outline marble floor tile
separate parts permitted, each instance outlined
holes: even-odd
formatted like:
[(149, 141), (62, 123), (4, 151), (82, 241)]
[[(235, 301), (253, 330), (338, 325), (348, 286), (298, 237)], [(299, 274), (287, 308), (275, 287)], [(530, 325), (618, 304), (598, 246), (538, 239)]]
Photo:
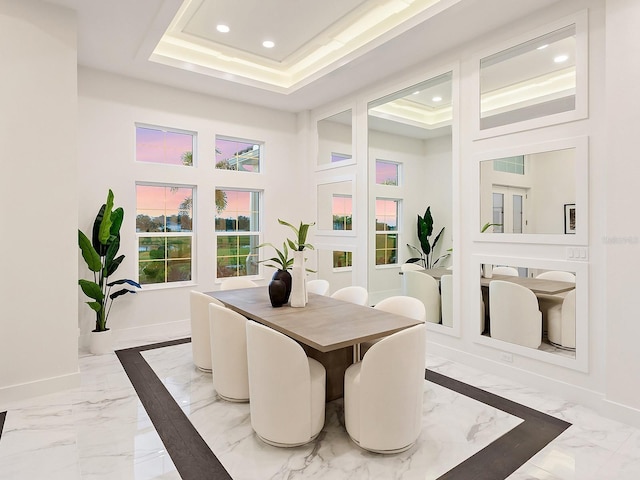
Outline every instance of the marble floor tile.
[[(280, 449), (262, 443), (251, 430), (248, 404), (227, 403), (215, 395), (211, 375), (197, 370), (191, 363), (191, 348), (189, 343), (143, 351), (143, 356), (211, 449), (219, 458), (234, 480), (251, 479), (436, 479), (448, 470), (521, 422), (518, 418), (430, 382), (425, 382), (423, 429), (417, 444), (403, 455), (383, 456), (364, 451), (351, 442), (344, 428), (341, 400), (328, 403), (326, 426), (316, 441), (306, 446), (290, 449)], [(80, 387), (2, 406), (7, 413), (0, 440), (0, 480), (148, 479), (173, 480), (181, 478), (162, 441), (115, 354), (97, 356), (80, 354)], [(640, 430), (600, 416), (581, 405), (564, 401), (485, 372), (429, 355), (426, 363), (429, 369), (564, 420), (573, 424), (507, 478), (511, 480), (637, 480), (640, 476)], [(127, 340), (119, 347), (129, 347), (167, 340), (159, 335), (155, 338)]]

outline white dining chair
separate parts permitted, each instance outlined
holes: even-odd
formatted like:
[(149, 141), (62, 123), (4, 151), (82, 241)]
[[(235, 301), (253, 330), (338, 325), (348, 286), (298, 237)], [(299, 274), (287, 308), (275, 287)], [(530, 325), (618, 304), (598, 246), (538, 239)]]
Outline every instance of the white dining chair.
[(277, 447), (292, 447), (305, 444), (315, 439), (324, 426), (325, 416), (326, 371), (324, 366), (313, 358), (308, 358), (300, 344), (282, 333), (250, 320), (247, 324), (247, 342), (251, 424), (258, 437), (266, 443)]
[(537, 349), (540, 345), (542, 340), (542, 315), (538, 308), (538, 302), (534, 293), (529, 289), (512, 282), (495, 280), (490, 282), (489, 289), (490, 333), (492, 338)]
[(246, 288), (250, 288), (258, 286), (258, 284), (250, 279), (243, 277), (230, 277), (221, 281), (220, 290), (226, 291), (227, 290)]
[(564, 298), (562, 304), (559, 309), (559, 315), (556, 310), (548, 319), (548, 338), (549, 342), (556, 346), (566, 349), (573, 350), (576, 348), (576, 291), (575, 289), (568, 292)]
[(358, 286), (347, 286), (349, 287), (344, 287), (334, 292), (331, 296), (332, 298), (364, 306), (367, 305), (368, 299), (368, 291), (364, 287)]
[(306, 287), (308, 293), (312, 293), (320, 295), (327, 295), (330, 289), (330, 285), (328, 281), (323, 279), (315, 279), (307, 281)]
[(518, 270), (516, 268), (507, 266), (494, 266), (492, 269), (492, 273), (496, 275), (498, 275), (519, 276)]
[(403, 274), (402, 282), (403, 288), (403, 295), (413, 297), (419, 299), (424, 304), (426, 315), (426, 321), (433, 323), (440, 323), (440, 294), (438, 281), (430, 275), (422, 272), (414, 271), (408, 271)]
[(575, 284), (576, 280), (575, 274), (565, 271), (558, 271), (552, 270), (554, 271), (548, 271), (541, 273), (536, 276), (537, 279), (542, 279), (560, 281), (569, 282)]
[(421, 265), (416, 263), (403, 263), (400, 268), (402, 273), (409, 271), (425, 270), (423, 269), (425, 268)]
[(224, 305), (218, 300), (210, 296), (200, 292), (194, 291), (190, 291), (190, 314), (191, 336), (191, 342), (193, 362), (197, 368), (205, 372), (212, 372), (212, 361), (210, 339), (209, 304), (214, 304), (224, 308)]
[(209, 304), (211, 357), (213, 373), (212, 377), (214, 388), (219, 396), (225, 400), (235, 402), (249, 402), (249, 387), (247, 361), (246, 330), (247, 319), (233, 310), (214, 304)]
[(349, 366), (345, 372), (344, 385), (344, 403), (345, 427), (352, 441), (364, 449), (379, 453), (398, 453), (411, 448), (419, 437), (422, 427), (422, 413), (425, 383), (425, 370), (426, 328), (423, 323), (400, 331), (382, 339), (370, 348), (361, 361)]
[[(407, 317), (424, 323), (426, 319), (426, 312), (424, 304), (421, 300), (414, 297), (400, 295), (386, 298), (377, 303), (373, 308), (377, 310), (388, 312)], [(378, 343), (382, 339), (374, 339), (376, 340), (366, 341), (361, 343), (359, 349), (360, 358), (362, 358), (366, 353), (374, 344)]]

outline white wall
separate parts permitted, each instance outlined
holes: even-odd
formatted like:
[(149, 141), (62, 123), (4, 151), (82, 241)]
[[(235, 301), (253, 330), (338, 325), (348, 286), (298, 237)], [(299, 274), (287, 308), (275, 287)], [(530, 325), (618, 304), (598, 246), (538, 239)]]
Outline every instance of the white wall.
[(636, 161), (640, 150), (640, 136), (638, 132), (640, 105), (638, 86), (640, 82), (640, 44), (637, 39), (637, 29), (640, 24), (640, 3), (634, 0), (606, 0), (606, 65), (607, 78), (606, 101), (606, 138), (607, 146), (606, 163), (607, 213), (595, 230), (596, 241), (603, 243), (606, 249), (606, 281), (601, 286), (607, 294), (606, 313), (607, 328), (606, 337), (606, 397), (613, 405), (630, 406), (640, 412), (640, 384), (636, 381), (640, 376), (640, 323), (637, 316), (640, 311), (640, 297), (638, 293), (638, 273), (640, 269), (640, 223), (638, 219), (640, 164)]
[[(88, 229), (109, 188), (115, 192), (115, 204), (125, 209), (121, 250), (127, 257), (118, 272), (118, 277), (137, 278), (136, 254), (137, 246), (135, 231), (136, 204), (135, 189), (136, 182), (166, 182), (196, 186), (195, 239), (195, 277), (192, 286), (158, 288), (146, 285), (140, 293), (119, 298), (114, 304), (109, 321), (118, 335), (127, 335), (126, 330), (141, 327), (168, 329), (173, 327), (168, 323), (189, 318), (188, 290), (211, 291), (218, 288), (215, 278), (214, 191), (216, 187), (243, 187), (264, 190), (263, 241), (279, 244), (292, 232), (277, 222), (278, 217), (293, 223), (315, 217), (309, 203), (297, 201), (303, 197), (305, 177), (299, 160), (296, 115), (214, 98), (83, 68), (79, 72), (79, 151), (80, 155), (79, 214), (81, 228)], [(143, 164), (135, 161), (135, 122), (197, 132), (196, 167)], [(264, 166), (259, 174), (214, 169), (215, 134), (264, 142)], [(93, 325), (93, 313), (80, 302), (80, 328), (87, 333)], [(265, 267), (262, 284), (267, 284), (274, 270)], [(82, 263), (80, 273), (86, 275), (87, 271)]]
[(76, 19), (70, 11), (37, 2), (27, 0), (20, 2), (0, 2), (0, 55), (3, 65), (0, 77), (0, 200), (4, 206), (3, 233), (0, 237), (3, 282), (0, 291), (0, 408), (6, 401), (75, 384), (78, 380), (77, 339), (77, 183)]

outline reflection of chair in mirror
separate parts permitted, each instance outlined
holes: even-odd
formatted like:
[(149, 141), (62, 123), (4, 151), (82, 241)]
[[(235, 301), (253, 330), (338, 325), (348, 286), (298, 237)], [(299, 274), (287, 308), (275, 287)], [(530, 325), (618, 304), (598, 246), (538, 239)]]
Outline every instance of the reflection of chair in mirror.
[(534, 293), (526, 287), (507, 281), (494, 280), (489, 285), (490, 334), (492, 338), (533, 348), (539, 348), (542, 338), (542, 315), (538, 308), (538, 302)]
[(575, 311), (576, 305), (576, 292), (575, 289), (568, 292), (563, 300), (562, 305), (558, 308), (559, 312), (555, 311), (548, 316), (548, 336), (549, 342), (557, 346), (569, 349), (575, 349), (576, 345), (575, 333), (576, 327), (576, 315)]
[(190, 298), (191, 341), (193, 361), (197, 368), (206, 372), (211, 372), (212, 368), (212, 361), (210, 341), (209, 304), (213, 304), (224, 307), (222, 303), (216, 299), (203, 293), (195, 291), (190, 291)]
[(494, 266), (492, 270), (492, 274), (498, 275), (519, 276), (518, 271), (517, 269), (513, 267), (503, 266)]
[(229, 309), (211, 303), (209, 307), (210, 323), (210, 336), (212, 367), (214, 372), (212, 377), (214, 387), (219, 396), (225, 400), (237, 402), (244, 402), (249, 400), (249, 388), (247, 366), (246, 328), (247, 318)]
[(403, 293), (404, 295), (416, 298), (422, 301), (425, 307), (426, 315), (426, 321), (433, 323), (440, 323), (440, 295), (438, 283), (433, 277), (425, 273), (416, 271), (406, 271), (402, 277)]
[[(538, 295), (539, 306), (543, 316), (543, 332), (548, 333), (550, 323), (558, 324), (562, 323), (562, 305), (567, 293), (564, 292), (553, 295)], [(569, 282), (575, 284), (576, 279), (573, 273), (565, 271), (547, 271), (536, 276), (537, 279), (544, 279), (548, 280)], [(561, 343), (559, 342), (551, 342), (554, 343)]]
[(247, 278), (243, 277), (230, 277), (223, 280), (220, 286), (220, 290), (228, 290), (235, 289), (250, 288), (258, 286), (255, 282)]
[(358, 286), (349, 286), (340, 289), (333, 293), (330, 297), (340, 300), (345, 301), (359, 305), (365, 306), (368, 301), (368, 291), (364, 287)]
[(422, 324), (399, 331), (384, 338), (371, 347), (362, 360), (347, 368), (344, 381), (344, 401), (345, 427), (352, 440), (362, 448), (380, 453), (397, 453), (408, 449), (415, 443), (420, 434), (422, 426), (422, 412), (424, 391), (426, 327)]
[(442, 324), (449, 327), (453, 326), (453, 275), (443, 275), (440, 280), (441, 308)]
[(283, 334), (253, 321), (247, 321), (247, 334), (248, 370), (251, 399), (250, 404), (251, 425), (258, 436), (267, 443), (275, 446), (290, 447), (301, 445), (313, 440), (324, 427), (325, 411), (326, 372), (323, 365), (314, 359), (308, 358), (300, 344)]
[(416, 263), (405, 263), (400, 266), (401, 272), (412, 271), (420, 270), (424, 270), (424, 267)]
[(316, 279), (307, 281), (306, 287), (308, 293), (312, 293), (320, 295), (327, 295), (330, 289), (330, 285), (328, 281), (323, 279)]

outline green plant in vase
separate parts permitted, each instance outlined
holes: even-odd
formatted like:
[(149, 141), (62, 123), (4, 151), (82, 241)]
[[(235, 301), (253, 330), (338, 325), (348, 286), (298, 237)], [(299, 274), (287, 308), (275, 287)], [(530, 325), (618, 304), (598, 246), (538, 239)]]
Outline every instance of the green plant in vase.
[(433, 217), (430, 210), (430, 206), (428, 206), (423, 216), (417, 214), (417, 234), (420, 244), (420, 249), (407, 243), (407, 246), (417, 252), (419, 256), (408, 259), (406, 263), (420, 263), (426, 269), (435, 267), (439, 261), (449, 256), (449, 252), (433, 260), (433, 255), (436, 247), (444, 231), (445, 227), (442, 228), (432, 241), (430, 239), (434, 231), (433, 227), (434, 223)]
[(315, 224), (315, 222), (306, 224), (301, 222), (297, 228), (293, 225), (278, 218), (279, 223), (292, 229), (295, 234), (295, 240), (287, 239), (287, 243), (293, 252), (294, 258), (292, 272), (292, 287), (290, 299), (290, 305), (293, 307), (304, 307), (307, 303), (306, 280), (303, 251), (306, 249), (314, 249), (313, 245), (307, 242), (308, 229)]
[(109, 190), (106, 203), (101, 206), (94, 221), (91, 241), (82, 231), (78, 229), (78, 240), (82, 255), (89, 269), (93, 274), (93, 280), (79, 279), (78, 283), (85, 295), (91, 299), (87, 304), (96, 314), (96, 323), (95, 332), (103, 332), (108, 330), (107, 323), (113, 300), (123, 295), (137, 292), (128, 288), (122, 288), (112, 292), (112, 288), (119, 285), (129, 285), (137, 288), (141, 288), (140, 284), (130, 279), (108, 280), (116, 271), (124, 259), (124, 255), (117, 256), (120, 245), (120, 230), (124, 217), (124, 210), (120, 207), (113, 209), (114, 196), (113, 191)]

